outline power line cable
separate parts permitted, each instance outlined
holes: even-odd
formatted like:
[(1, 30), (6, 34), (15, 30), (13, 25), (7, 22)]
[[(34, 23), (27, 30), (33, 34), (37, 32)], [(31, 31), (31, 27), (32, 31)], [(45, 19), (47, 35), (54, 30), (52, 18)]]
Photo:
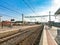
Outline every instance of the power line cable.
[(4, 16), (16, 18), (17, 17), (9, 16), (10, 15), (0, 13), (0, 16), (4, 15), (2, 16)]
[[(1, 5), (0, 6), (1, 7), (2, 7), (9, 10), (10, 11), (15, 11), (8, 8)], [(8, 15), (3, 14), (3, 15), (11, 17), (13, 17)], [(19, 12), (16, 12), (14, 13), (18, 13)], [(15, 18), (14, 16), (13, 18)], [(19, 13), (19, 14), (20, 14), (21, 13)]]
[[(25, 1), (33, 10), (35, 9), (31, 3), (29, 1)], [(34, 11), (34, 12), (35, 12), (36, 11)]]
[(28, 3), (24, 0), (22, 1), (30, 8), (32, 12), (36, 15), (35, 11), (34, 11)]
[[(4, 1), (1, 0), (3, 3), (8, 5), (9, 7), (9, 4), (11, 6), (13, 6), (8, 3)], [(10, 10), (15, 12), (21, 14), (21, 13), (15, 10), (11, 9)]]
[(2, 7), (8, 10), (13, 12), (21, 14), (19, 12), (15, 11), (4, 6), (0, 5), (0, 7)]
[[(10, 11), (21, 14), (21, 13), (15, 10), (9, 8), (2, 5), (0, 5), (0, 7), (2, 7)], [(10, 16), (6, 14), (0, 14), (8, 17), (12, 17), (15, 18), (17, 17)], [(10, 4), (4, 1), (2, 1), (3, 3), (11, 6)]]

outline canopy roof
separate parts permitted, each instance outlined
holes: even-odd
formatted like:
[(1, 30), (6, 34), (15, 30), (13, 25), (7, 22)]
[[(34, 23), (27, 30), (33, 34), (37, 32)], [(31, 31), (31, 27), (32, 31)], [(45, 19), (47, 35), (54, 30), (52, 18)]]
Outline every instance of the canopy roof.
[(58, 15), (60, 14), (60, 8), (54, 13)]

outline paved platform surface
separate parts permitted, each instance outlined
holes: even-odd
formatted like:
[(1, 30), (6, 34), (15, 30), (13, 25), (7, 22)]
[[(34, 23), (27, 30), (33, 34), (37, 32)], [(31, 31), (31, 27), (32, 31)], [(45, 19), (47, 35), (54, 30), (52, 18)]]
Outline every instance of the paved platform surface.
[(48, 31), (47, 29), (46, 31), (47, 39), (48, 45), (57, 45), (55, 41), (51, 35)]
[[(48, 29), (49, 30), (46, 30), (47, 41), (48, 45), (57, 45), (57, 43), (54, 38), (50, 31), (52, 29)], [(48, 27), (44, 27), (47, 29)]]
[(50, 32), (55, 40), (56, 37), (57, 35), (57, 28), (52, 26), (51, 30), (50, 28)]
[(53, 36), (50, 31), (50, 28), (48, 26), (44, 26), (43, 34), (43, 38), (42, 41), (43, 39), (43, 44), (41, 45), (59, 45), (57, 43), (53, 37)]

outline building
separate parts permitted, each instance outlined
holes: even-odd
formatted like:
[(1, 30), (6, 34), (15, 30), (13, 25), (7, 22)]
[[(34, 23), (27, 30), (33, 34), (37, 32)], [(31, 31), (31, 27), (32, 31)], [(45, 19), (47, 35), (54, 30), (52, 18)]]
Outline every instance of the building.
[(10, 26), (11, 25), (11, 21), (2, 21), (1, 25), (6, 26)]
[(60, 8), (55, 12), (55, 15), (56, 17), (55, 16), (56, 22), (60, 22)]
[(22, 25), (22, 21), (16, 21), (12, 24), (15, 26), (19, 26)]
[[(57, 34), (56, 39), (55, 39), (58, 44), (59, 45), (60, 45), (60, 29), (58, 27), (57, 30)], [(59, 23), (57, 23), (58, 25), (55, 24), (55, 25), (60, 27), (60, 7), (55, 13), (56, 16), (58, 17)]]

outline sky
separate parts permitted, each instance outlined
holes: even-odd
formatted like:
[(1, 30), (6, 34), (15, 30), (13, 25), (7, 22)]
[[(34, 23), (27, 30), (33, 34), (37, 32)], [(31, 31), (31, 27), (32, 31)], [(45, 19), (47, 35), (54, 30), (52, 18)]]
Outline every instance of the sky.
[[(8, 20), (13, 19), (18, 20), (22, 20), (22, 14), (23, 12), (24, 16), (36, 16), (49, 15), (49, 11), (51, 11), (51, 15), (55, 15), (54, 14), (60, 7), (60, 0), (0, 0), (0, 16), (2, 16), (2, 20)], [(44, 17), (42, 20), (46, 21), (48, 21), (48, 17), (46, 17), (45, 16), (45, 20), (44, 19)], [(51, 19), (57, 21), (53, 16)], [(37, 19), (36, 17), (37, 22), (38, 21), (42, 19), (39, 18)], [(29, 20), (29, 19), (26, 18), (25, 20)], [(32, 20), (33, 22), (34, 18), (33, 17), (33, 21), (31, 18), (30, 20)]]

